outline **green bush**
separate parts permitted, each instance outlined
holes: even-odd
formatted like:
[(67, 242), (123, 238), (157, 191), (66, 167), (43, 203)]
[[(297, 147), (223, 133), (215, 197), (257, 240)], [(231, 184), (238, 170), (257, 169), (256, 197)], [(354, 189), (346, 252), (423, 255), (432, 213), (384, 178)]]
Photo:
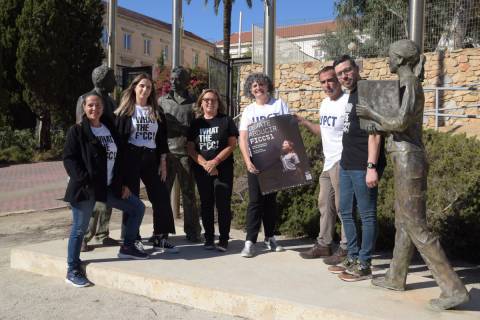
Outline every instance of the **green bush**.
[(24, 130), (14, 130), (9, 127), (2, 127), (0, 130), (0, 163), (22, 163), (36, 161), (44, 161), (58, 159), (60, 158), (63, 151), (63, 146), (65, 142), (65, 134), (63, 130), (52, 131), (51, 135), (52, 143), (52, 149), (44, 152), (38, 152), (36, 149), (36, 142), (33, 130), (26, 129)]
[[(480, 230), (480, 142), (473, 138), (468, 138), (464, 135), (455, 135), (426, 130), (423, 135), (429, 164), (427, 210), (427, 218), (428, 224), (432, 231), (440, 237), (443, 246), (449, 256), (475, 262), (480, 260), (480, 241), (478, 237)], [(318, 178), (323, 166), (321, 156), (321, 144), (319, 139), (308, 132), (302, 130), (302, 134), (307, 153), (311, 161), (312, 172), (314, 183), (307, 186), (279, 192), (277, 199), (280, 211), (280, 220), (277, 229), (283, 234), (294, 236), (305, 236), (314, 237), (318, 235), (319, 225), (319, 216), (317, 203), (318, 191)], [(389, 158), (379, 186), (378, 211), (379, 234), (377, 241), (377, 249), (388, 250), (393, 249), (395, 232), (394, 221), (394, 203), (395, 193), (393, 185), (393, 170)], [(234, 196), (233, 206), (235, 223), (242, 225), (245, 220), (246, 204), (248, 200), (247, 189), (241, 191), (243, 199)], [(236, 156), (237, 160), (235, 172), (236, 180), (245, 175), (245, 171), (240, 171), (244, 164), (237, 151)]]

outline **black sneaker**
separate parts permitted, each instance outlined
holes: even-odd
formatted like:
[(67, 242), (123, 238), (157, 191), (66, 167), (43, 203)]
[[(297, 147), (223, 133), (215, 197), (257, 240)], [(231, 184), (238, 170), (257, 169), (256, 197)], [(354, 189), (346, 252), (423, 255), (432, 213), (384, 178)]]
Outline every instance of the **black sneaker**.
[(228, 248), (228, 240), (219, 240), (216, 245), (216, 249), (219, 251), (224, 252), (226, 252)]
[(168, 242), (166, 238), (158, 237), (156, 237), (153, 242), (153, 249), (156, 251), (171, 253), (177, 253), (179, 252), (178, 248), (169, 242)]
[(121, 246), (118, 255), (119, 258), (132, 259), (140, 260), (144, 260), (149, 258), (148, 254), (139, 250), (134, 246), (127, 247), (125, 246)]
[(370, 264), (360, 262), (349, 268), (348, 267), (346, 271), (339, 275), (339, 278), (344, 281), (351, 282), (359, 281), (369, 279), (373, 278), (372, 277), (372, 273), (371, 269)]
[(213, 240), (209, 240), (205, 241), (205, 242), (203, 246), (205, 250), (213, 250), (215, 247)]
[(74, 286), (79, 288), (82, 287), (86, 287), (91, 285), (90, 281), (88, 280), (82, 270), (74, 269), (75, 270), (68, 271), (66, 277), (65, 281), (70, 284)]

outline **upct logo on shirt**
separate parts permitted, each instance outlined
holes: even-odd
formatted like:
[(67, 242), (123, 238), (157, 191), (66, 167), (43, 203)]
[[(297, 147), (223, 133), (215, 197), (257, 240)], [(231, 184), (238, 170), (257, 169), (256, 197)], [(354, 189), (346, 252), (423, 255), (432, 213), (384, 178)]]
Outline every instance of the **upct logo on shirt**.
[(107, 160), (114, 160), (116, 156), (116, 151), (111, 150), (114, 143), (114, 141), (111, 135), (107, 136), (99, 136), (97, 137), (106, 150)]
[(154, 124), (156, 122), (149, 117), (141, 116), (136, 116), (135, 119), (137, 124), (136, 129), (135, 135), (135, 139), (142, 139), (150, 141), (151, 140), (155, 139), (155, 132), (151, 131), (150, 128), (150, 124)]
[(218, 132), (219, 128), (217, 125), (216, 127), (206, 128), (200, 128), (199, 131), (199, 149), (202, 151), (216, 150), (218, 148), (219, 144), (218, 137)]
[(347, 103), (346, 107), (345, 108), (345, 119), (344, 123), (343, 132), (348, 133), (350, 128), (350, 120), (349, 116), (353, 106), (352, 103)]
[(269, 114), (266, 116), (253, 116), (252, 119), (252, 123), (258, 122), (264, 120), (268, 118), (275, 117), (281, 115), (281, 113), (280, 113), (276, 112), (278, 113), (273, 113)]
[(320, 119), (320, 125), (325, 127), (335, 127), (335, 122), (337, 119), (337, 117), (335, 116), (321, 116)]

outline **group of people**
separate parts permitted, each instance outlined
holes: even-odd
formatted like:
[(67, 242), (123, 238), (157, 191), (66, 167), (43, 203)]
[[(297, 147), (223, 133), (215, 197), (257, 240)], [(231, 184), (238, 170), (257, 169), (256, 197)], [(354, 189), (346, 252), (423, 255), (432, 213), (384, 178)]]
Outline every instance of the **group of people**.
[[(155, 250), (177, 253), (178, 249), (168, 241), (168, 235), (176, 233), (169, 194), (177, 174), (181, 185), (184, 214), (184, 229), (188, 240), (198, 242), (200, 238), (200, 216), (204, 231), (204, 249), (227, 251), (232, 215), (230, 206), (233, 181), (233, 152), (238, 143), (248, 174), (248, 189), (249, 201), (246, 216), (246, 237), (241, 257), (255, 257), (257, 238), (263, 223), (265, 237), (262, 248), (278, 252), (285, 249), (277, 243), (274, 234), (278, 215), (276, 193), (262, 194), (258, 177), (259, 171), (252, 161), (248, 141), (248, 126), (264, 119), (291, 113), (286, 103), (273, 97), (273, 85), (268, 76), (260, 73), (249, 74), (244, 84), (244, 94), (254, 101), (243, 110), (238, 130), (231, 117), (227, 116), (220, 95), (213, 89), (204, 90), (195, 103), (187, 92), (188, 72), (180, 66), (172, 70), (170, 93), (157, 101), (153, 80), (146, 74), (138, 75), (123, 93), (118, 109), (107, 95), (111, 81), (104, 81), (107, 85), (96, 84), (96, 89), (82, 96), (77, 107), (77, 123), (68, 132), (64, 153), (64, 164), (70, 178), (65, 197), (72, 207), (73, 224), (68, 246), (68, 263), (67, 282), (79, 287), (90, 284), (81, 267), (80, 252), (96, 233), (104, 237), (101, 243), (109, 245), (113, 240), (108, 237), (108, 222), (112, 207), (123, 211), (122, 235), (123, 241), (118, 254), (120, 258), (145, 259), (149, 257), (141, 245), (140, 227), (145, 207), (139, 199), (140, 179), (144, 184), (153, 209), (153, 234), (150, 240)], [(392, 43), (389, 60), (391, 72), (399, 74), (402, 99), (399, 115), (396, 119), (384, 117), (368, 106), (358, 105), (357, 83), (360, 79), (359, 68), (350, 56), (344, 55), (319, 72), (319, 82), (326, 95), (320, 106), (320, 124), (313, 123), (299, 115), (294, 115), (300, 124), (321, 137), (325, 162), (319, 179), (320, 189), (318, 203), (320, 214), (320, 231), (316, 243), (306, 251), (299, 253), (303, 259), (324, 258), (329, 270), (345, 281), (357, 281), (372, 278), (372, 259), (377, 233), (376, 219), (378, 183), (385, 166), (384, 135), (389, 135), (387, 147), (393, 158), (395, 169), (396, 187), (402, 195), (396, 199), (397, 239), (391, 268), (384, 278), (374, 279), (373, 284), (393, 290), (404, 290), (408, 265), (415, 245), (423, 256), (442, 289), (442, 296), (431, 303), (435, 308), (448, 309), (468, 300), (468, 293), (448, 262), (437, 240), (426, 228), (425, 211), (426, 170), (423, 144), (421, 140), (421, 116), (423, 112), (423, 92), (419, 93), (419, 81), (412, 75), (421, 62), (419, 51), (409, 43)], [(281, 148), (286, 150), (282, 159), (285, 169), (296, 162), (292, 143), (286, 140)], [(333, 242), (337, 215), (341, 223), (341, 239), (337, 247)], [(215, 243), (214, 206), (218, 210), (219, 240)], [(360, 127), (360, 116), (376, 123), (365, 130)], [(197, 186), (201, 205), (199, 217), (195, 202), (194, 182)], [(361, 222), (361, 239), (354, 219), (357, 208)], [(112, 72), (100, 66), (103, 76)]]

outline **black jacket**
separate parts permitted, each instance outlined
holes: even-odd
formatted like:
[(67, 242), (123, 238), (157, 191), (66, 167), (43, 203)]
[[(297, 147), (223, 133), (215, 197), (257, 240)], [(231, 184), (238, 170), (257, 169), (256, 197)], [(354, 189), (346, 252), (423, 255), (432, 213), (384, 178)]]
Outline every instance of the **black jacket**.
[[(86, 200), (92, 200), (105, 202), (107, 197), (107, 157), (106, 150), (101, 143), (91, 131), (89, 121), (84, 117), (81, 123), (73, 126), (68, 131), (63, 154), (63, 162), (69, 178), (64, 200), (71, 203), (76, 203)], [(121, 142), (112, 124), (103, 117), (101, 121), (109, 130), (117, 146), (117, 153), (113, 170), (113, 177), (110, 186), (115, 196), (120, 197), (122, 189), (122, 180), (123, 154), (121, 146)]]

